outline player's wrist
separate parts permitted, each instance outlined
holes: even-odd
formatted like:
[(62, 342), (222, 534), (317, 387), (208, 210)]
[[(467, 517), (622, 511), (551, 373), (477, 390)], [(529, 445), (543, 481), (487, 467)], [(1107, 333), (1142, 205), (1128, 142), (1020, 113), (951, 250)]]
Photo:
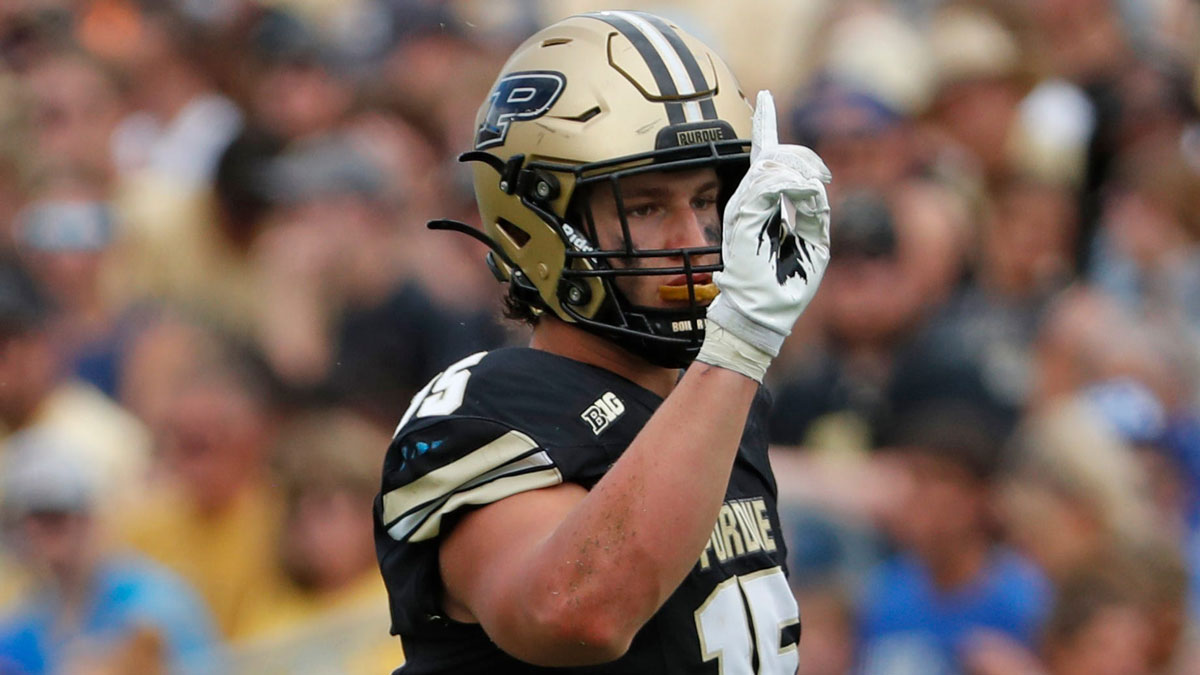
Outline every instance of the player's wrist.
[(784, 331), (752, 316), (749, 312), (744, 311), (731, 293), (721, 293), (708, 308), (706, 317), (707, 325), (715, 324), (754, 348), (758, 351), (763, 352), (770, 358), (777, 356), (790, 331)]
[[(721, 303), (710, 309), (706, 323), (706, 336), (696, 360), (717, 367), (734, 371), (761, 383), (770, 364), (779, 351), (785, 336), (752, 321), (736, 310), (714, 312), (713, 308), (721, 308), (726, 303)], [(751, 332), (757, 339), (746, 339), (746, 321), (752, 325)], [(764, 330), (771, 336), (761, 335)], [(763, 349), (763, 344), (771, 350)]]

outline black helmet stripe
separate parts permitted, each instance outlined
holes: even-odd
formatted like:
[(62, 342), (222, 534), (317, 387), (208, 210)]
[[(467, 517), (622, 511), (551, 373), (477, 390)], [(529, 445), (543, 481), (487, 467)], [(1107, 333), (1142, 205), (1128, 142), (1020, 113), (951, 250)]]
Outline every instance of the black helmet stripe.
[[(642, 12), (635, 13), (656, 27), (672, 47), (682, 62), (692, 83), (694, 91), (708, 91), (711, 87), (707, 82), (696, 56), (681, 38), (676, 30), (660, 17)], [(704, 119), (717, 119), (716, 109), (711, 97), (707, 97), (699, 101)]]
[[(623, 12), (600, 12), (587, 15), (589, 16), (604, 21), (620, 32), (636, 49), (650, 70), (661, 95), (666, 96), (679, 96), (679, 91), (663, 57), (653, 44), (648, 36), (627, 18), (629, 13)], [(668, 118), (668, 123), (672, 125), (689, 121), (685, 112), (683, 103), (675, 101), (664, 102)]]

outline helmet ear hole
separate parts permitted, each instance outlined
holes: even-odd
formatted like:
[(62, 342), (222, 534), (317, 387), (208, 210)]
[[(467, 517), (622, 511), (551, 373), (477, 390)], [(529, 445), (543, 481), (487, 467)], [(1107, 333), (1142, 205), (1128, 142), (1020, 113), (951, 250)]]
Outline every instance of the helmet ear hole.
[(516, 248), (522, 248), (530, 241), (531, 235), (510, 221), (503, 218), (497, 218), (497, 224), (498, 228), (510, 241)]

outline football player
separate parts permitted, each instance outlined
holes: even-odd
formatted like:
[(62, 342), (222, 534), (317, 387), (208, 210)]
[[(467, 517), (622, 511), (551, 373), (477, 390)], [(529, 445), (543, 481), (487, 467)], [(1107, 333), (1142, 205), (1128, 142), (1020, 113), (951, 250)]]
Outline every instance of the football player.
[(763, 374), (818, 286), (829, 256), (828, 170), (807, 148), (778, 144), (771, 94), (761, 92), (753, 110), (726, 64), (706, 46), (668, 21), (645, 13), (612, 11), (570, 17), (533, 35), (510, 57), (478, 115), (474, 148), (460, 158), (471, 163), (485, 231), (441, 220), (430, 227), (462, 231), (489, 243), (489, 266), (508, 287), (508, 314), (534, 323), (531, 346), (476, 354), (449, 367), (415, 396), (390, 445), (375, 506), (377, 554), (390, 597), (392, 632), (403, 638), (408, 673), (794, 673), (798, 666), (799, 613), (785, 578), (786, 550), (776, 511), (776, 486), (767, 458), (764, 397), (759, 395)]

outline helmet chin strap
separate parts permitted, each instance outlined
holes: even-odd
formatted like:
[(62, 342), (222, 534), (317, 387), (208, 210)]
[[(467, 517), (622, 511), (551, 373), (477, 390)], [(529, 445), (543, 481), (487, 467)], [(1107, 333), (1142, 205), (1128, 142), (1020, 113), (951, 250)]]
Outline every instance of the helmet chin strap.
[(580, 327), (604, 338), (657, 366), (668, 368), (683, 368), (690, 364), (698, 353), (704, 338), (704, 310), (698, 306), (675, 309), (641, 307), (632, 305), (610, 280), (606, 279), (606, 307), (593, 320), (583, 316), (567, 304), (563, 305), (565, 311)]
[[(644, 335), (639, 338), (630, 338), (634, 343), (632, 351), (650, 362), (663, 367), (682, 368), (690, 364), (698, 353), (705, 334), (704, 317), (694, 318), (694, 314), (689, 310), (643, 310), (625, 313), (628, 318), (645, 323)], [(670, 336), (670, 338), (686, 340), (686, 344), (680, 345), (658, 336)]]

